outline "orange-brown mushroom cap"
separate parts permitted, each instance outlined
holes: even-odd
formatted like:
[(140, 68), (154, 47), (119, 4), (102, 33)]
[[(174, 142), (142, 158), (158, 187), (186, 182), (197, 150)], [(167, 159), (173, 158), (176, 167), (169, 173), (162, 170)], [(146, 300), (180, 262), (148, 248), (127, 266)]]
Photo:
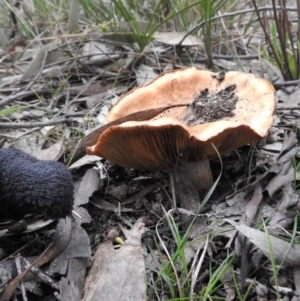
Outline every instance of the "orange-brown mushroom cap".
[[(190, 67), (185, 69), (170, 71), (162, 74), (146, 86), (137, 88), (128, 93), (118, 101), (107, 117), (107, 121), (110, 122), (136, 112), (163, 107), (181, 105), (167, 110), (150, 120), (142, 121), (131, 121), (110, 127), (101, 134), (96, 145), (87, 148), (87, 153), (100, 156), (124, 167), (131, 168), (155, 170), (172, 170), (177, 161), (183, 163), (200, 161), (218, 156), (212, 144), (217, 148), (221, 155), (265, 136), (272, 124), (276, 103), (273, 86), (267, 81), (250, 74), (232, 71), (226, 73), (223, 81), (216, 78), (215, 73), (194, 67)], [(188, 125), (185, 118), (191, 111), (191, 106), (198, 94), (207, 89), (209, 93), (216, 94), (230, 85), (235, 85), (234, 95), (237, 99), (231, 115), (212, 122), (201, 124)]]

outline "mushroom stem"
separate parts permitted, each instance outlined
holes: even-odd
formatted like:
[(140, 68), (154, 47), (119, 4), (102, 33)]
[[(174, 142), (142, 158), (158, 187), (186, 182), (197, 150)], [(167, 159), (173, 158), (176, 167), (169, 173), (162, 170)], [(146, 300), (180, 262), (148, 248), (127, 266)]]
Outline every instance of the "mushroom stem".
[(186, 164), (183, 166), (183, 170), (186, 175), (195, 189), (198, 193), (201, 199), (205, 195), (203, 194), (212, 187), (213, 183), (213, 179), (209, 160), (205, 160), (205, 161), (194, 162), (190, 162)]

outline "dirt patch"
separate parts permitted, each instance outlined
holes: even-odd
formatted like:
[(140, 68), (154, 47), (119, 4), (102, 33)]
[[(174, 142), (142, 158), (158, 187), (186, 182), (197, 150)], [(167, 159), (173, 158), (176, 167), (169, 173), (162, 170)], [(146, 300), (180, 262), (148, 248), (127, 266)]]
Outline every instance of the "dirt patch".
[(214, 94), (210, 94), (207, 89), (203, 90), (196, 96), (193, 102), (190, 106), (190, 112), (185, 116), (184, 121), (188, 126), (192, 126), (203, 123), (212, 122), (228, 117), (232, 117), (236, 115), (232, 112), (235, 108), (238, 98), (234, 96), (236, 85), (230, 85), (225, 88)]

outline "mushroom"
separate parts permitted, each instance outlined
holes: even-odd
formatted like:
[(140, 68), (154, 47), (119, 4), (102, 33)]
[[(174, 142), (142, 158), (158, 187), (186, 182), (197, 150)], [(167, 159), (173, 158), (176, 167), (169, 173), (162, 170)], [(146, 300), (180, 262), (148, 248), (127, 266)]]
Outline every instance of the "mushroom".
[(67, 168), (62, 164), (58, 162), (50, 160), (39, 160), (32, 156), (16, 149), (11, 148), (7, 149), (0, 149), (0, 218), (20, 218), (28, 214), (41, 214), (46, 213), (49, 218), (63, 218), (71, 214), (73, 203), (73, 198), (74, 188), (72, 176)]
[[(129, 121), (121, 124), (108, 127), (100, 136), (96, 144), (86, 148), (87, 153), (100, 156), (126, 168), (145, 169), (154, 171), (161, 170), (173, 171), (175, 164), (180, 163), (190, 178), (193, 185), (201, 184), (206, 189), (212, 185), (212, 178), (208, 160), (217, 156), (216, 148), (220, 154), (225, 154), (253, 141), (265, 137), (272, 124), (276, 103), (272, 84), (261, 78), (257, 78), (252, 74), (233, 71), (222, 74), (215, 73), (195, 67), (189, 67), (184, 69), (170, 71), (162, 74), (145, 86), (134, 89), (121, 98), (108, 114), (106, 122), (113, 122), (120, 118), (136, 112), (165, 107), (170, 107), (150, 120), (138, 121)], [(199, 182), (199, 178), (204, 170), (205, 177)], [(197, 187), (198, 192), (201, 187)]]

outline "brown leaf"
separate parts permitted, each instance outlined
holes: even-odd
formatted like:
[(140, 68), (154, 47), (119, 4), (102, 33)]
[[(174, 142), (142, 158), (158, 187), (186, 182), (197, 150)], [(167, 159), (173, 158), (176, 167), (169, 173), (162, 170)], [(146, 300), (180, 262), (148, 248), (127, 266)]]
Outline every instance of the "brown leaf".
[(94, 256), (94, 262), (87, 277), (84, 290), (85, 292), (83, 301), (96, 300), (114, 301), (115, 300), (146, 301), (145, 270), (144, 260), (141, 245), (141, 236), (144, 231), (144, 226), (141, 219), (139, 219), (130, 232), (125, 244), (118, 250), (114, 250), (112, 243), (109, 241), (100, 244)]
[(100, 179), (99, 174), (96, 170), (92, 169), (89, 169), (85, 174), (82, 180), (81, 181), (79, 188), (74, 201), (75, 206), (79, 206), (83, 204), (87, 204), (89, 201), (89, 199), (95, 191), (97, 191), (100, 187), (101, 183)]
[[(271, 243), (272, 251), (273, 255), (276, 262), (284, 265), (291, 266), (299, 265), (300, 259), (300, 246), (281, 239), (275, 236), (269, 235), (270, 245)], [(229, 220), (226, 220), (235, 226), (237, 230), (238, 230), (252, 242), (256, 246), (270, 259), (269, 241), (268, 243), (267, 234), (263, 232), (249, 227), (244, 225), (239, 225)]]

